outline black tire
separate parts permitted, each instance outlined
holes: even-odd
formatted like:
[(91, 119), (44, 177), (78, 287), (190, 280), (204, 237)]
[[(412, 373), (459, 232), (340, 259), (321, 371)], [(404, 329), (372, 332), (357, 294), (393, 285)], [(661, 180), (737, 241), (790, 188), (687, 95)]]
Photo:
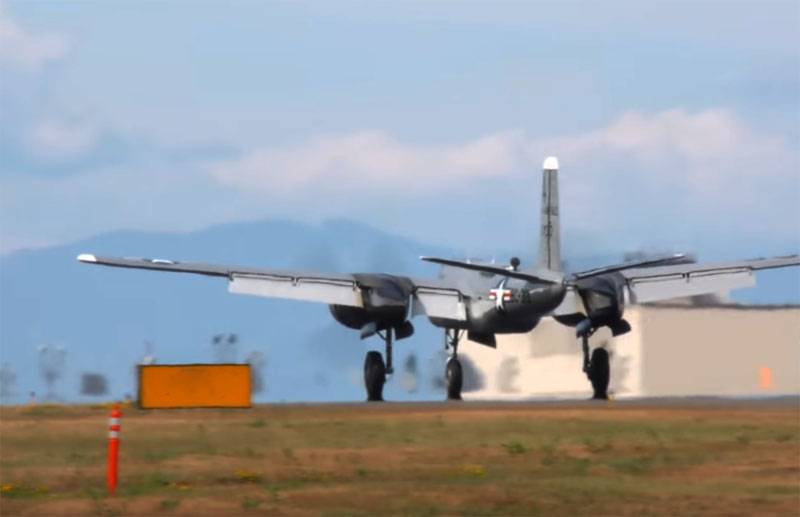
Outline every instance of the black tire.
[(445, 378), (447, 393), (447, 400), (461, 400), (461, 394), (463, 383), (463, 372), (461, 364), (459, 360), (455, 358), (452, 358), (448, 360), (446, 367)]
[(369, 351), (366, 356), (364, 366), (364, 378), (368, 402), (383, 401), (383, 389), (386, 378), (386, 367), (381, 353), (376, 351)]
[(610, 378), (610, 364), (608, 351), (604, 348), (597, 348), (592, 352), (590, 364), (589, 378), (591, 382), (594, 393), (592, 398), (598, 400), (607, 400), (608, 396), (607, 392)]

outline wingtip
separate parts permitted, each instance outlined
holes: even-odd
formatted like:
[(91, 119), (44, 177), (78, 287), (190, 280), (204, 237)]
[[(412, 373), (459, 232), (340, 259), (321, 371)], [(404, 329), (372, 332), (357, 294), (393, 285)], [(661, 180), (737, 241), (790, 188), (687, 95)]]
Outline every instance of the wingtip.
[(96, 263), (97, 259), (95, 255), (91, 254), (80, 254), (77, 256), (77, 260), (81, 262), (88, 263)]

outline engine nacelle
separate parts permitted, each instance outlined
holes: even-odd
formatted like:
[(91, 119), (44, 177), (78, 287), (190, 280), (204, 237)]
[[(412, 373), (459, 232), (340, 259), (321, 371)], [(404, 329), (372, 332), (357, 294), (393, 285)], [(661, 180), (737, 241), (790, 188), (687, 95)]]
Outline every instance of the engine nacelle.
[(605, 325), (612, 321), (621, 319), (624, 311), (624, 295), (622, 286), (617, 286), (613, 280), (605, 277), (594, 278), (591, 287), (581, 288), (580, 286), (578, 290), (589, 318), (599, 326)]
[(608, 326), (614, 336), (620, 335), (628, 332), (631, 328), (627, 321), (623, 319), (625, 296), (625, 278), (616, 273), (583, 279), (577, 282), (576, 286), (586, 311), (585, 315), (580, 314), (557, 316), (556, 318), (560, 323), (570, 326), (575, 327), (579, 335), (596, 329), (603, 326)]
[(368, 324), (374, 322), (377, 326), (377, 330), (384, 330), (389, 327), (393, 327), (401, 325), (406, 321), (406, 308), (402, 306), (398, 307), (366, 308), (341, 305), (330, 305), (329, 308), (332, 315), (337, 322), (345, 326), (353, 329), (360, 330)]
[(357, 307), (341, 305), (330, 305), (329, 308), (335, 320), (346, 327), (362, 331), (362, 337), (390, 328), (394, 328), (397, 339), (402, 339), (413, 334), (413, 327), (408, 320), (409, 312), (409, 307), (413, 285), (410, 280), (402, 277), (376, 274), (355, 274), (361, 293), (363, 307)]

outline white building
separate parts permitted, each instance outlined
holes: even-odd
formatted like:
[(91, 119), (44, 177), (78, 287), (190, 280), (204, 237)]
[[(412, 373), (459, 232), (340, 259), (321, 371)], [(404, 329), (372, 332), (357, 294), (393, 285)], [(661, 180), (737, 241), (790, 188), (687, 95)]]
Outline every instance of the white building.
[[(611, 378), (609, 392), (612, 397), (676, 396), (768, 396), (800, 394), (800, 307), (783, 307), (726, 305), (698, 307), (674, 304), (626, 307), (625, 316), (634, 330), (625, 335), (613, 339), (608, 329), (602, 328), (590, 339), (591, 347), (606, 346), (611, 354)], [(530, 334), (498, 336), (497, 351), (469, 341), (463, 341), (458, 354), (470, 358), (482, 375), (482, 387), (469, 392), (470, 379), (465, 379), (464, 399), (587, 398), (591, 396), (590, 384), (581, 369), (582, 357), (580, 342), (573, 331), (547, 317)]]

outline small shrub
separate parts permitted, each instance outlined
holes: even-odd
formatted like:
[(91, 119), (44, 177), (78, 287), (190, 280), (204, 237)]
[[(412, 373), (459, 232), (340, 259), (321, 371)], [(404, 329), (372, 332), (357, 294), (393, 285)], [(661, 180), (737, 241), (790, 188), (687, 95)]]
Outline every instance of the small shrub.
[(258, 499), (252, 498), (245, 498), (242, 502), (241, 506), (245, 509), (251, 509), (258, 508), (262, 503), (262, 501)]
[(478, 478), (486, 476), (486, 470), (484, 466), (480, 465), (465, 465), (462, 467), (462, 471), (470, 476)]
[(261, 481), (261, 476), (254, 472), (244, 470), (240, 470), (236, 472), (236, 478), (239, 482), (244, 483), (257, 483)]
[(180, 500), (176, 499), (165, 499), (160, 502), (160, 508), (164, 510), (172, 510), (176, 508), (180, 505)]
[(527, 449), (521, 442), (513, 441), (508, 443), (502, 444), (502, 445), (508, 453), (510, 455), (517, 455), (525, 453)]
[(170, 487), (178, 490), (185, 491), (190, 490), (191, 486), (188, 482), (184, 482), (180, 481), (182, 482), (176, 482), (170, 483)]
[(558, 454), (556, 446), (552, 444), (546, 444), (541, 447), (541, 451), (542, 457), (541, 461), (542, 465), (546, 466), (550, 466), (556, 463)]
[(244, 449), (238, 452), (238, 454), (244, 457), (251, 458), (259, 458), (263, 457), (263, 455), (252, 448), (250, 447), (245, 447)]
[(583, 443), (586, 447), (588, 451), (594, 454), (602, 453), (611, 451), (613, 448), (612, 442), (608, 441), (601, 443), (597, 443), (590, 438), (584, 438)]
[(268, 484), (264, 486), (264, 488), (270, 495), (273, 501), (278, 500), (280, 492), (280, 486), (276, 484)]
[(623, 458), (612, 460), (607, 464), (612, 468), (623, 473), (633, 475), (639, 475), (647, 473), (652, 468), (652, 459), (641, 457), (635, 457), (631, 458)]

